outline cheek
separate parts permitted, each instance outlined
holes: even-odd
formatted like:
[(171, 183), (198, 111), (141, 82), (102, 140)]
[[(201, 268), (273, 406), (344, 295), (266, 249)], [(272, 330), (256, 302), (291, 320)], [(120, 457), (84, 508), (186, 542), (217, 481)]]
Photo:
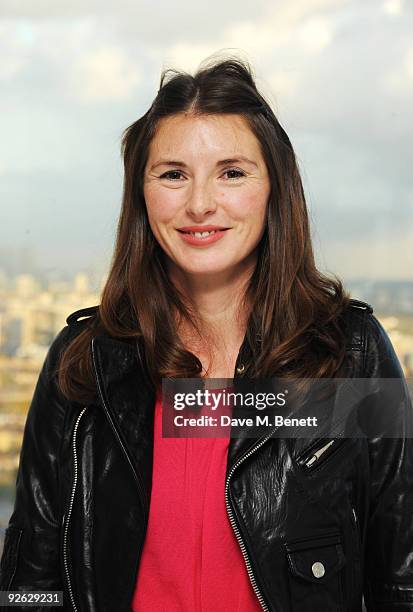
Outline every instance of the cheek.
[(233, 194), (226, 194), (227, 207), (233, 219), (239, 221), (243, 221), (250, 220), (251, 225), (261, 225), (265, 216), (266, 208), (267, 206), (268, 194), (266, 189), (252, 189), (248, 190), (240, 190), (237, 194), (235, 190)]
[(143, 191), (146, 204), (148, 216), (151, 226), (165, 224), (171, 222), (174, 218), (180, 206), (180, 196), (172, 190), (159, 190), (155, 188), (149, 188)]

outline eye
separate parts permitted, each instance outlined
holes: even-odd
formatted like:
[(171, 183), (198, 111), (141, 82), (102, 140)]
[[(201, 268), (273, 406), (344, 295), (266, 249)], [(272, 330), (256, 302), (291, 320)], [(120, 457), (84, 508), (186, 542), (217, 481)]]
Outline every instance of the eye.
[(237, 179), (245, 176), (245, 173), (241, 170), (234, 168), (230, 168), (232, 169), (225, 170), (224, 174), (232, 173), (233, 175), (234, 173), (238, 176), (231, 176), (230, 175), (229, 180), (235, 180)]
[[(166, 178), (168, 180), (174, 181), (177, 182), (176, 174), (177, 175), (181, 175), (182, 173), (178, 170), (171, 170), (164, 173), (160, 176), (161, 180), (162, 178)], [(171, 176), (174, 175), (175, 175), (175, 177)]]

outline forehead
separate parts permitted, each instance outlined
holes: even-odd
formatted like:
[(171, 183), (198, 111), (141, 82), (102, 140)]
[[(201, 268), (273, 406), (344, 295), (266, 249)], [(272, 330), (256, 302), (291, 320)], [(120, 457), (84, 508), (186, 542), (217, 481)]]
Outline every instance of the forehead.
[(177, 154), (182, 153), (202, 155), (208, 153), (221, 155), (223, 153), (230, 155), (241, 152), (259, 155), (260, 151), (259, 143), (245, 118), (241, 115), (230, 114), (194, 115), (187, 113), (179, 113), (159, 120), (155, 134), (150, 144), (150, 157), (160, 154)]

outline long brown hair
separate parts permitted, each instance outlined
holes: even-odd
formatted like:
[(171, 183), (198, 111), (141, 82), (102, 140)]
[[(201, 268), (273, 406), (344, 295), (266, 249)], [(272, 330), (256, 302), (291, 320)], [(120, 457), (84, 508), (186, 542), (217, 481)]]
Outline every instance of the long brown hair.
[(265, 231), (258, 247), (258, 260), (245, 294), (245, 302), (250, 305), (246, 336), (254, 355), (253, 366), (247, 376), (282, 376), (300, 378), (335, 377), (344, 362), (346, 352), (345, 339), (340, 319), (351, 298), (336, 275), (328, 277), (316, 268), (311, 240), (308, 213), (297, 161), (291, 142), (266, 101), (257, 89), (251, 68), (247, 62), (232, 58), (205, 63), (194, 76), (171, 68), (163, 71), (158, 92), (149, 110), (123, 131), (121, 148), (124, 165), (123, 199), (112, 262), (97, 314), (66, 348), (61, 358), (58, 382), (64, 396), (77, 401), (88, 401), (95, 393), (90, 351), (91, 337), (100, 333), (131, 342), (139, 340), (144, 348), (144, 365), (154, 385), (158, 385), (163, 377), (200, 377), (203, 369), (199, 358), (185, 348), (177, 334), (175, 312), (196, 328), (196, 318), (166, 272), (164, 255), (149, 226), (143, 191), (143, 180), (149, 145), (161, 118), (184, 112), (199, 114), (237, 114), (244, 117), (258, 140), (268, 169), (271, 187), (267, 210)]

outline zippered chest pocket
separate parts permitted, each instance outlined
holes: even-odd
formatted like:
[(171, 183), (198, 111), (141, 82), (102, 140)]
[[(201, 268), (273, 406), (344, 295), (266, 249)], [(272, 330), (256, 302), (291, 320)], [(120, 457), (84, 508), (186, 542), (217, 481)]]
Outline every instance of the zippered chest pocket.
[(312, 471), (316, 470), (320, 467), (340, 450), (348, 440), (348, 438), (323, 438), (316, 440), (303, 452), (299, 455), (296, 461), (305, 471)]
[(289, 581), (292, 609), (302, 612), (314, 612), (314, 610), (321, 610), (342, 611), (344, 604), (343, 568), (346, 562), (342, 541), (341, 534), (337, 532), (325, 536), (308, 538), (285, 543), (289, 570)]

